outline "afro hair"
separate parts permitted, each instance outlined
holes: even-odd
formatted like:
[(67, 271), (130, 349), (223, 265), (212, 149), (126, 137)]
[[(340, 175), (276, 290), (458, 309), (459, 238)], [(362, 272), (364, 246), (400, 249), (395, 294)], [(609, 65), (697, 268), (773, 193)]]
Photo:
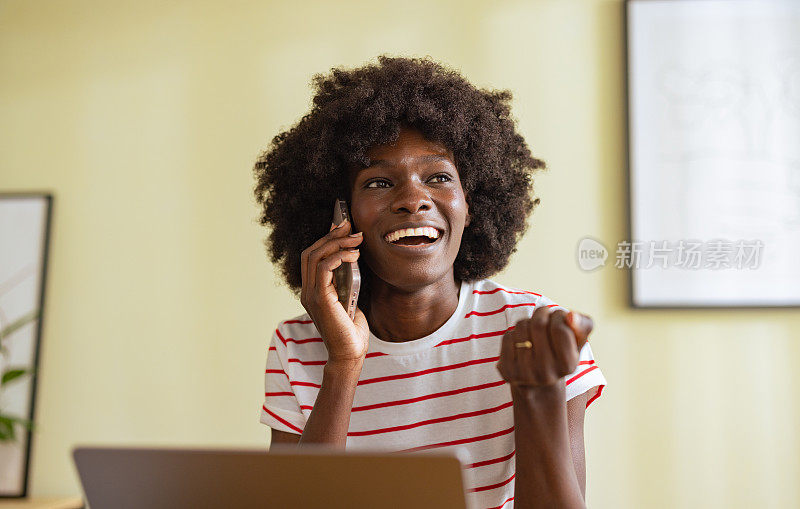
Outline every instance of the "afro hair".
[(395, 142), (402, 127), (407, 126), (418, 130), (429, 140), (441, 143), (452, 151), (471, 214), (471, 221), (463, 233), (460, 249), (454, 264), (454, 276), (460, 280), (482, 279), (494, 275), (506, 266), (527, 226), (527, 218), (539, 201), (533, 198), (533, 172), (547, 167), (543, 161), (533, 156), (510, 114), (511, 91), (477, 89), (457, 72), (427, 58), (384, 57), (356, 69), (333, 68), (328, 75), (316, 74), (312, 80), (315, 91), (311, 110), (289, 129), (275, 136), (268, 148), (259, 155), (254, 167), (256, 200), (261, 206), (259, 222), (271, 230), (265, 242), (271, 261), (279, 267), (288, 286), (298, 295), (302, 285), (300, 260), (302, 251), (329, 232), (334, 201), (338, 196), (350, 198), (348, 168), (369, 166), (368, 150), (375, 145)]

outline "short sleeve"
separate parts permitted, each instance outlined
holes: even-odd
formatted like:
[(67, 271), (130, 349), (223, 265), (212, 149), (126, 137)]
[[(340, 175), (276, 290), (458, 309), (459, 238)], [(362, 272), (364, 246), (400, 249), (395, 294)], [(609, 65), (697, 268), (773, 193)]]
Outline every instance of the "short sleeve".
[(600, 396), (606, 384), (604, 376), (596, 362), (589, 342), (587, 342), (580, 351), (578, 365), (575, 371), (566, 377), (566, 399), (567, 401), (590, 390), (590, 394), (586, 404), (586, 408), (596, 399)]
[[(606, 383), (604, 376), (596, 361), (589, 341), (582, 348), (579, 354), (578, 364), (576, 370), (565, 378), (566, 388), (566, 402), (575, 397), (590, 391), (586, 406), (587, 407), (601, 395)], [(569, 313), (570, 310), (563, 306), (556, 303), (545, 296), (541, 296), (537, 308), (543, 305), (548, 306), (554, 309), (561, 309)]]
[(278, 337), (276, 330), (272, 338), (272, 344), (268, 351), (265, 375), (265, 396), (260, 415), (260, 422), (275, 430), (283, 431), (301, 435), (305, 424), (305, 419), (291, 385), (285, 367), (288, 358), (285, 345)]

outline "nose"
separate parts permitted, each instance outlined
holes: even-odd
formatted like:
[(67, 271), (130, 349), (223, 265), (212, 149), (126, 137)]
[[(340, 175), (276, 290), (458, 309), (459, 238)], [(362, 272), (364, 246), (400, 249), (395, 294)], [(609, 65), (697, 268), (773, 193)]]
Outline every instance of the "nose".
[(413, 179), (409, 179), (403, 183), (395, 186), (395, 195), (393, 199), (392, 208), (392, 212), (405, 212), (410, 214), (414, 214), (426, 210), (430, 210), (432, 206), (432, 202), (426, 187), (423, 182), (418, 182)]

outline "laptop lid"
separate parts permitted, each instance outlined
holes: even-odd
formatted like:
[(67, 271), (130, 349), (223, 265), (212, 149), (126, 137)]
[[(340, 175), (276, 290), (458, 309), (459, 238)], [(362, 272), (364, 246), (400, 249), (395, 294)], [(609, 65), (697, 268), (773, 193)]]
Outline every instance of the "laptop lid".
[(90, 509), (165, 508), (311, 508), (346, 509), (358, 508), (391, 509), (466, 508), (461, 465), (456, 456), (430, 453), (412, 454), (353, 452), (335, 452), (330, 450), (286, 449), (269, 453), (257, 450), (220, 450), (78, 447), (72, 452)]

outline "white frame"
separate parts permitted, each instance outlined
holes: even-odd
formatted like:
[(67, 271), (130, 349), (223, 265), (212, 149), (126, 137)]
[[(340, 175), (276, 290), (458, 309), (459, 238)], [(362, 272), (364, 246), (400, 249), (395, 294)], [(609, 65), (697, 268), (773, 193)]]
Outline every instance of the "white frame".
[[(800, 307), (800, 266), (795, 260), (800, 249), (800, 146), (795, 140), (800, 139), (800, 30), (800, 2), (789, 0), (628, 0), (625, 4), (627, 53), (630, 242), (642, 242), (643, 264), (630, 266), (630, 305), (639, 308)], [(676, 268), (678, 241), (701, 241), (705, 257), (714, 241), (731, 242), (731, 249), (740, 241), (754, 247), (760, 242), (758, 266), (714, 270), (712, 264), (698, 270)], [(650, 241), (668, 241), (673, 253), (666, 268), (647, 267)]]

